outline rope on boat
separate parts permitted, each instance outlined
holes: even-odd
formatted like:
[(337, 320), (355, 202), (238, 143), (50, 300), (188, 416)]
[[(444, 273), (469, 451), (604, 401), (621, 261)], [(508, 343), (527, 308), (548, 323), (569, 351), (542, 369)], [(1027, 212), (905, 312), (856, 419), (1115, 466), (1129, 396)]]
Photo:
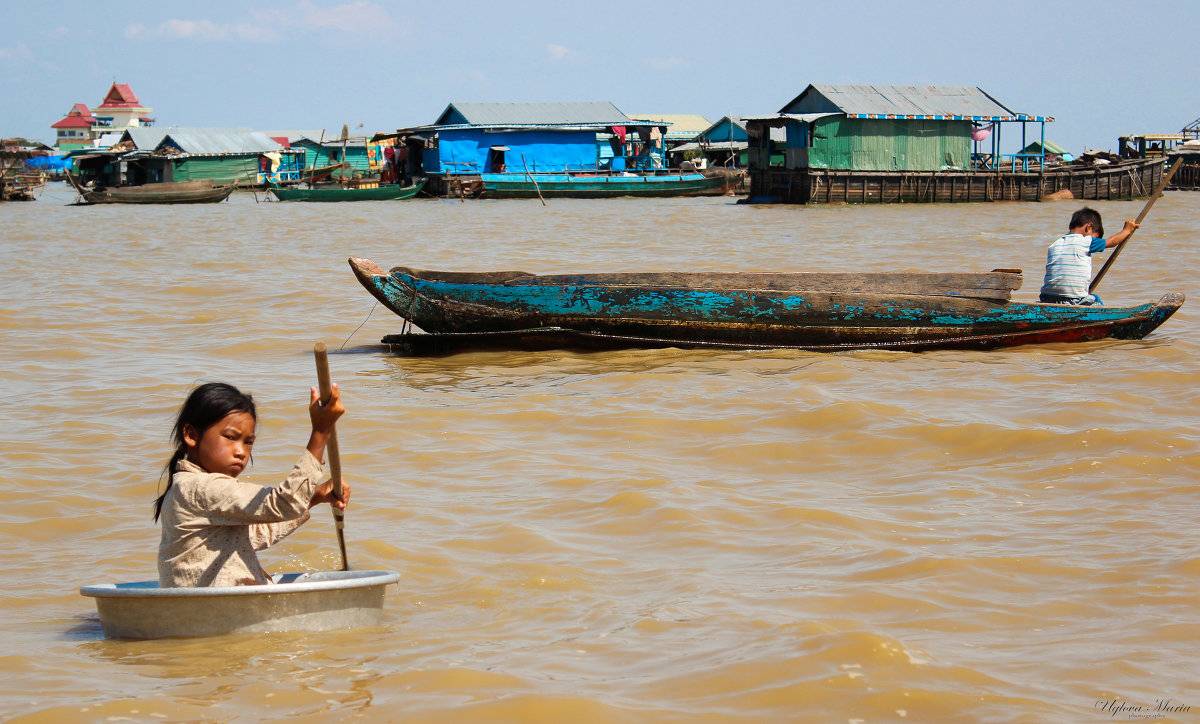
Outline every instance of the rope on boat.
[(418, 293), (415, 286), (410, 286), (412, 293), (410, 303), (404, 315), (402, 315), (402, 323), (401, 334), (408, 334), (412, 328), (411, 318), (413, 309), (418, 296)]
[(345, 339), (339, 348), (340, 352), (346, 345), (349, 341), (369, 320), (373, 313), (375, 308), (379, 305), (379, 301), (375, 301), (368, 314), (361, 324)]

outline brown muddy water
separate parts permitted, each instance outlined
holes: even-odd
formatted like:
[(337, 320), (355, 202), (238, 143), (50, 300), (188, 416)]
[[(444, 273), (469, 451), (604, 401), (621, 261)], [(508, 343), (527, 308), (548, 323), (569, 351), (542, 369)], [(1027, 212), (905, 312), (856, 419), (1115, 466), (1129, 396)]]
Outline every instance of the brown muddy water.
[[(375, 304), (346, 267), (347, 256), (366, 256), (385, 266), (542, 272), (664, 270), (1027, 270), (1022, 300), (1036, 297), (1047, 241), (1063, 231), (1075, 203), (808, 208), (736, 206), (728, 199), (573, 201), (427, 201), (258, 205), (248, 193), (214, 206), (68, 208), (71, 195), (55, 188), (33, 203), (0, 205), (0, 415), (0, 571), (0, 712), (23, 721), (316, 719), (590, 721), (1092, 721), (1169, 699), (1177, 721), (1200, 718), (1197, 525), (1200, 340), (1196, 298), (1147, 340), (1027, 347), (995, 352), (851, 353), (688, 351), (480, 353), (426, 360), (388, 356), (377, 341), (401, 327), (395, 316)], [(346, 528), (352, 567), (399, 570), (382, 629), (142, 643), (105, 640), (82, 584), (154, 578), (158, 533), (150, 514), (174, 412), (195, 383), (228, 380), (257, 397), (262, 423), (250, 480), (274, 484), (302, 450), (315, 339), (340, 348), (330, 359), (350, 411), (339, 428), (346, 472), (356, 489)], [(1161, 201), (1101, 289), (1109, 304), (1151, 302), (1167, 290), (1197, 291), (1200, 194), (1171, 193)], [(332, 520), (326, 512), (262, 558), (270, 570), (324, 570), (338, 565)], [(1099, 205), (1110, 228), (1142, 207), (1132, 202)]]

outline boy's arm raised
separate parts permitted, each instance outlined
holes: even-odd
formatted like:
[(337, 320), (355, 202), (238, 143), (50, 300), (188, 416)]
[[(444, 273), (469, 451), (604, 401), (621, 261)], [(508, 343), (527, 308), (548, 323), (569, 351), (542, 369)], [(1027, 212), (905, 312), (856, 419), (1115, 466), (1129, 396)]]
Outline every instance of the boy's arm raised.
[(1122, 230), (1110, 238), (1106, 240), (1106, 248), (1111, 248), (1120, 244), (1127, 240), (1140, 225), (1135, 220), (1127, 219), (1124, 223)]

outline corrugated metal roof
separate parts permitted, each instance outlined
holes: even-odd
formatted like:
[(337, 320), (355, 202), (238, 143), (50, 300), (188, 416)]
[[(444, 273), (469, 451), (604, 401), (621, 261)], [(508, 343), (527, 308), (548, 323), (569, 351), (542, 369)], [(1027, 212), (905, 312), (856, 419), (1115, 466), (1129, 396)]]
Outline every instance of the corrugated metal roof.
[(804, 113), (800, 114), (792, 113), (784, 113), (780, 113), (757, 116), (743, 116), (739, 118), (744, 121), (781, 121), (789, 119), (809, 123), (822, 118), (832, 116), (843, 115), (835, 112)]
[[(939, 86), (849, 85), (811, 84), (797, 100), (811, 90), (815, 90), (847, 114), (918, 115), (1014, 116), (1015, 112), (1001, 104), (979, 88), (970, 86)], [(786, 112), (786, 107), (780, 112)]]
[(165, 128), (165, 135), (185, 153), (192, 155), (210, 155), (272, 152), (281, 150), (282, 146), (261, 132), (246, 129), (226, 128)]
[[(154, 127), (133, 127), (125, 130), (121, 137), (128, 136), (138, 150), (152, 150), (158, 146), (166, 135), (165, 129)], [(110, 145), (114, 145), (117, 141), (113, 141)], [(102, 138), (109, 135), (105, 133)]]
[(745, 131), (745, 125), (739, 121), (745, 117), (737, 116), (723, 116), (703, 130), (704, 133), (715, 130), (718, 126), (727, 121)]
[[(282, 130), (264, 130), (260, 132), (269, 137), (286, 137), (291, 144), (303, 138), (310, 138), (317, 141), (321, 136), (321, 129), (286, 129)], [(334, 136), (328, 130), (325, 134), (326, 140)]]
[[(93, 148), (107, 148), (113, 146), (121, 140), (123, 133), (119, 132), (108, 132), (100, 135), (99, 138), (93, 141)], [(154, 143), (148, 147), (152, 149), (158, 143)]]
[[(1044, 144), (1045, 151), (1049, 154), (1063, 155), (1069, 153), (1068, 151), (1049, 139), (1047, 139)], [(1030, 143), (1024, 148), (1019, 151), (1019, 153), (1038, 153), (1042, 143), (1038, 141), (1035, 141)]]
[[(261, 132), (269, 137), (286, 136), (290, 142), (294, 144), (302, 140), (306, 140), (325, 146), (342, 146), (341, 130), (330, 130), (313, 129), (309, 130), (293, 130), (265, 131)], [(370, 137), (360, 134), (347, 136), (347, 145), (359, 147), (367, 145)]]
[(704, 116), (693, 114), (636, 114), (631, 114), (634, 119), (641, 120), (659, 122), (670, 124), (665, 134), (668, 139), (691, 139), (703, 132), (713, 124)]
[(458, 111), (470, 125), (488, 125), (493, 126), (511, 124), (524, 126), (545, 125), (628, 125), (636, 123), (609, 101), (605, 101), (591, 102), (525, 102), (495, 103), (451, 102), (433, 125), (445, 125), (452, 109)]

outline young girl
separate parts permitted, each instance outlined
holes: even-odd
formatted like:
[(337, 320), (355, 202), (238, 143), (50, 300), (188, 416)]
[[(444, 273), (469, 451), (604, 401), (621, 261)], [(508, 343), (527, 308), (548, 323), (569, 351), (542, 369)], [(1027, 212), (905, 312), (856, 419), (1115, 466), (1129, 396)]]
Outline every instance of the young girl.
[(172, 433), (176, 449), (165, 470), (169, 477), (166, 491), (155, 501), (155, 521), (161, 518), (162, 530), (158, 560), (160, 587), (225, 586), (272, 583), (254, 553), (275, 543), (309, 520), (309, 508), (327, 502), (344, 511), (351, 489), (343, 482), (341, 501), (334, 498), (331, 481), (324, 483), (323, 454), (335, 421), (345, 412), (336, 383), (329, 400), (321, 404), (316, 388), (311, 388), (309, 410), (312, 429), (305, 454), (277, 487), (262, 487), (236, 480), (250, 462), (257, 418), (253, 398), (224, 383), (208, 383), (194, 389), (181, 408)]

